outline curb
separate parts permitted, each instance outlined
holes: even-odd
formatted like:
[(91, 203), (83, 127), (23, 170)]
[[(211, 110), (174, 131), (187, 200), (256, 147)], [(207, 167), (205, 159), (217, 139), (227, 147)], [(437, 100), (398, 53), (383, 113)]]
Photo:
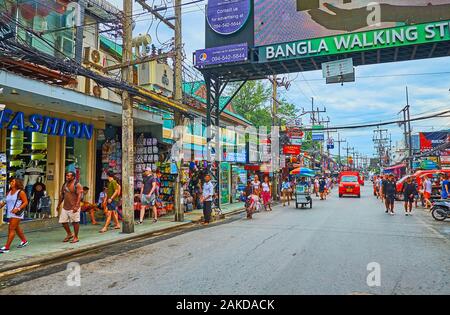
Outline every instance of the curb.
[[(175, 226), (147, 232), (140, 234), (135, 234), (122, 238), (90, 245), (80, 248), (48, 255), (44, 257), (35, 258), (28, 259), (23, 262), (16, 263), (0, 268), (0, 279), (31, 269), (39, 267), (44, 264), (74, 256), (76, 256), (91, 251), (103, 248), (108, 246), (141, 238), (150, 237), (156, 234), (171, 232), (176, 231), (184, 227), (202, 222), (202, 217), (201, 219), (189, 221)], [(230, 216), (245, 212), (245, 208), (241, 208), (228, 213), (213, 217), (214, 221), (225, 219), (226, 216)]]
[(67, 258), (73, 256), (79, 255), (86, 252), (102, 248), (108, 246), (125, 242), (136, 239), (150, 236), (154, 234), (164, 233), (177, 230), (183, 227), (200, 222), (198, 221), (189, 221), (175, 226), (147, 232), (140, 234), (135, 234), (122, 238), (114, 240), (101, 242), (96, 244), (86, 246), (81, 248), (69, 250), (62, 253), (51, 254), (47, 256), (43, 257), (27, 259), (26, 261), (12, 264), (8, 266), (0, 268), (0, 279), (7, 276), (29, 269), (39, 267), (44, 264), (57, 260)]

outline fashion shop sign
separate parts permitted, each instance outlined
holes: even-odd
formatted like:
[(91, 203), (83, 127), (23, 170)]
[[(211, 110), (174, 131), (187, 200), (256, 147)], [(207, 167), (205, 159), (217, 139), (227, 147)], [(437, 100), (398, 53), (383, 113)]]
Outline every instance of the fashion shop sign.
[(15, 128), (18, 130), (30, 132), (37, 132), (50, 135), (59, 136), (65, 136), (71, 138), (85, 139), (89, 140), (92, 138), (94, 129), (93, 125), (89, 125), (75, 121), (69, 121), (59, 118), (45, 116), (38, 114), (33, 114), (26, 118), (24, 113), (19, 111), (15, 112), (9, 109), (0, 110), (0, 128), (6, 128), (11, 130)]

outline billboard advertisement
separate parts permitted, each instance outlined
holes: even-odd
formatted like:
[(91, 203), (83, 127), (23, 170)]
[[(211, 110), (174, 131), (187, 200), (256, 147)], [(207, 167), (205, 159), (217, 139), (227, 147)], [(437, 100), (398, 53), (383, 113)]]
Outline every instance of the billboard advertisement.
[(420, 150), (421, 152), (428, 151), (440, 146), (449, 141), (449, 133), (447, 132), (427, 132), (423, 133), (419, 133), (420, 143)]
[(254, 0), (255, 46), (262, 46), (280, 43), (304, 40), (378, 29), (446, 20), (450, 20), (450, 0), (380, 0), (376, 1), (368, 0), (287, 0)]

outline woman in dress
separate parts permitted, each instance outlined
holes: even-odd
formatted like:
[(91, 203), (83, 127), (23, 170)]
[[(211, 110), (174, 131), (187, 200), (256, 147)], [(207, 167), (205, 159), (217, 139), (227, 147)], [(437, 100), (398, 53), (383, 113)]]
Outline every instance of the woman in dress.
[(272, 185), (268, 176), (264, 176), (264, 181), (261, 186), (262, 188), (261, 196), (263, 201), (264, 206), (266, 211), (272, 211), (271, 205), (270, 200), (271, 202), (272, 190)]

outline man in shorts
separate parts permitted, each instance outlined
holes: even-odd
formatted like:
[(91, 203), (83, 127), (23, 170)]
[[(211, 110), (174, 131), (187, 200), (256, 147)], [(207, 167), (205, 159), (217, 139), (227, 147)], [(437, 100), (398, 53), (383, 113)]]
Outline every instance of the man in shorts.
[(423, 180), (423, 195), (425, 203), (425, 207), (430, 209), (432, 208), (432, 204), (430, 200), (431, 199), (432, 191), (432, 183), (430, 179), (427, 175), (424, 175)]
[(406, 216), (411, 215), (412, 215), (412, 209), (415, 198), (417, 194), (416, 184), (413, 182), (411, 177), (408, 177), (403, 185), (402, 191), (404, 195), (404, 200), (405, 214)]
[(386, 208), (386, 213), (389, 213), (390, 215), (394, 215), (395, 193), (396, 195), (396, 183), (394, 179), (394, 176), (395, 175), (391, 174), (387, 177), (389, 178), (383, 182), (382, 190), (385, 202)]
[(114, 177), (115, 174), (111, 171), (106, 175), (108, 176), (107, 195), (105, 202), (106, 204), (104, 205), (106, 213), (106, 221), (104, 227), (98, 232), (103, 233), (107, 231), (111, 222), (111, 218), (115, 218), (114, 219), (116, 225), (113, 229), (120, 229), (120, 225), (117, 217), (115, 214), (118, 210), (118, 206), (120, 199), (120, 186), (117, 182)]
[[(83, 190), (82, 185), (75, 180), (75, 172), (67, 172), (65, 176), (66, 180), (61, 190), (60, 200), (58, 205), (57, 210), (59, 214), (59, 221), (63, 226), (67, 234), (63, 242), (68, 242), (72, 239), (71, 243), (75, 243), (79, 242), (79, 237), (78, 239), (80, 216), (81, 206), (80, 207)], [(72, 233), (69, 224), (71, 222), (74, 228), (74, 233)], [(63, 208), (61, 210), (61, 204), (63, 204)]]
[(145, 211), (147, 207), (152, 207), (154, 217), (153, 222), (157, 222), (157, 215), (156, 200), (158, 188), (158, 182), (157, 178), (153, 174), (152, 168), (146, 168), (144, 172), (143, 180), (143, 184), (141, 188), (141, 204), (140, 219), (136, 224), (142, 224), (144, 219)]

